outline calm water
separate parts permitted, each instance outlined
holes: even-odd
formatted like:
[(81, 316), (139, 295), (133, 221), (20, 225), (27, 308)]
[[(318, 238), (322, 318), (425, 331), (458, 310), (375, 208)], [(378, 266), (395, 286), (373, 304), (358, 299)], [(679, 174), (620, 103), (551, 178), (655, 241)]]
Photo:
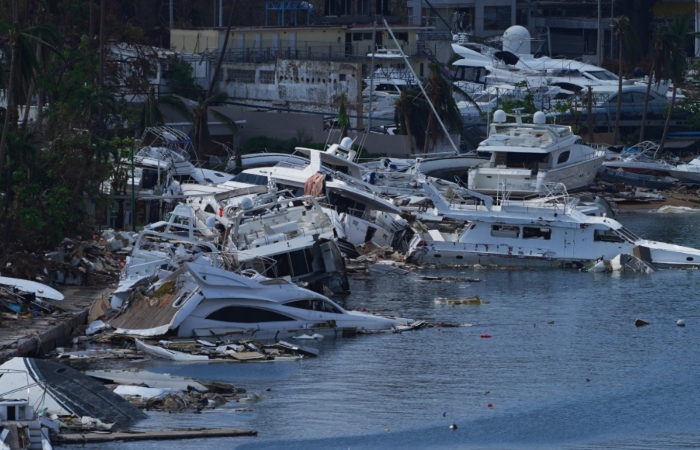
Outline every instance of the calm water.
[[(202, 414), (153, 414), (137, 428), (144, 429), (203, 427), (235, 427), (258, 430), (258, 437), (102, 445), (91, 448), (151, 449), (232, 448), (242, 449), (455, 448), (700, 448), (700, 305), (697, 301), (700, 271), (661, 271), (650, 275), (628, 274), (591, 274), (572, 271), (482, 270), (424, 270), (423, 274), (480, 278), (484, 281), (443, 283), (416, 281), (414, 277), (352, 279), (352, 294), (345, 300), (345, 307), (388, 310), (432, 322), (471, 324), (460, 328), (429, 328), (399, 335), (391, 334), (312, 342), (322, 350), (321, 357), (293, 363), (247, 364), (178, 364), (155, 361), (125, 364), (155, 371), (230, 382), (261, 395), (261, 402), (230, 404), (227, 408)], [(627, 214), (619, 218), (627, 227), (645, 237), (700, 248), (700, 215)], [(489, 304), (445, 306), (435, 299), (478, 295)], [(638, 329), (632, 324), (637, 317), (653, 323)], [(675, 326), (679, 317), (687, 318), (686, 328)], [(251, 407), (251, 412), (234, 412), (240, 407)], [(453, 431), (447, 427), (454, 422), (459, 428)]]

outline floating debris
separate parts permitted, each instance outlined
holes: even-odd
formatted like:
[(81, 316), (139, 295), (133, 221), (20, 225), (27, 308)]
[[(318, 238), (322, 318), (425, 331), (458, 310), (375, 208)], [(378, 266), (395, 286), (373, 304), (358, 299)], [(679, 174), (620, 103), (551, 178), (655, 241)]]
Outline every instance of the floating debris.
[(406, 275), (410, 273), (408, 270), (401, 268), (406, 265), (398, 262), (390, 261), (379, 261), (368, 268), (369, 272), (374, 274), (389, 275)]
[(680, 327), (685, 327), (686, 323), (684, 318), (682, 318), (677, 320), (676, 325)]
[(426, 325), (426, 321), (420, 320), (408, 324), (406, 325), (400, 325), (394, 326), (393, 331), (395, 333), (401, 333), (405, 331), (410, 331), (418, 329)]
[(611, 267), (613, 271), (630, 271), (648, 274), (654, 272), (655, 268), (645, 261), (635, 255), (625, 254), (620, 254), (613, 258), (610, 262)]
[(476, 305), (489, 304), (489, 302), (482, 300), (478, 295), (476, 296), (461, 298), (448, 298), (444, 300), (445, 304), (452, 305), (467, 304), (472, 305)]
[(634, 322), (634, 325), (637, 327), (641, 327), (643, 326), (650, 325), (650, 322), (637, 318)]
[(296, 361), (308, 356), (317, 356), (319, 352), (315, 349), (308, 349), (281, 341), (277, 343), (265, 345), (254, 341), (240, 341), (236, 343), (228, 343), (212, 347), (208, 345), (202, 345), (195, 341), (161, 341), (156, 345), (147, 343), (139, 339), (134, 339), (138, 350), (152, 357), (166, 359), (174, 361), (224, 361), (239, 362), (266, 361)]
[(480, 282), (484, 280), (478, 278), (464, 277), (447, 277), (431, 276), (427, 276), (423, 275), (418, 277), (419, 280), (426, 281), (452, 282)]

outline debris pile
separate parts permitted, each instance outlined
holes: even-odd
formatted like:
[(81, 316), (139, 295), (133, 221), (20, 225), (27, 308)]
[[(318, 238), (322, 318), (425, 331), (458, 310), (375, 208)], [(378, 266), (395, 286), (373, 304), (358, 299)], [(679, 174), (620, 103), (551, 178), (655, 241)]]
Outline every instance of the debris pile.
[(131, 252), (134, 241), (134, 237), (131, 233), (106, 230), (99, 235), (95, 233), (90, 240), (75, 240), (66, 238), (56, 250), (40, 255), (35, 253), (17, 252), (4, 259), (0, 267), (3, 275), (30, 280), (35, 280), (52, 286), (61, 285), (85, 285), (89, 286), (114, 284), (118, 279), (126, 256)]

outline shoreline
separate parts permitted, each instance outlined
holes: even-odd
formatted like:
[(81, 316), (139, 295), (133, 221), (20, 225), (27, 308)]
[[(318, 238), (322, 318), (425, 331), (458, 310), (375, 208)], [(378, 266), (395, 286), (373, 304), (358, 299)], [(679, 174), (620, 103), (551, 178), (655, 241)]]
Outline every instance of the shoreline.
[(58, 288), (65, 297), (64, 301), (48, 302), (64, 311), (55, 314), (33, 317), (3, 318), (4, 326), (0, 327), (0, 365), (13, 357), (29, 357), (36, 356), (43, 358), (44, 354), (58, 347), (71, 345), (73, 334), (77, 329), (84, 326), (87, 322), (90, 308), (96, 300), (111, 294), (114, 289), (106, 286), (83, 287), (79, 286), (71, 286)]

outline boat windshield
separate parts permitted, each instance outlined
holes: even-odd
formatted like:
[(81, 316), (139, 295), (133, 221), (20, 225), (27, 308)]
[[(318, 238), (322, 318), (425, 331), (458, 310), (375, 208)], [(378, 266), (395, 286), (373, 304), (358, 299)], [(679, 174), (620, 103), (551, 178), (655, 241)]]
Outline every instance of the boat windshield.
[(629, 242), (634, 243), (640, 240), (640, 237), (623, 227), (619, 229), (618, 228), (617, 232), (626, 238)]
[(613, 81), (618, 79), (618, 76), (606, 70), (600, 70), (598, 71), (587, 71), (588, 74), (600, 80), (613, 80)]

